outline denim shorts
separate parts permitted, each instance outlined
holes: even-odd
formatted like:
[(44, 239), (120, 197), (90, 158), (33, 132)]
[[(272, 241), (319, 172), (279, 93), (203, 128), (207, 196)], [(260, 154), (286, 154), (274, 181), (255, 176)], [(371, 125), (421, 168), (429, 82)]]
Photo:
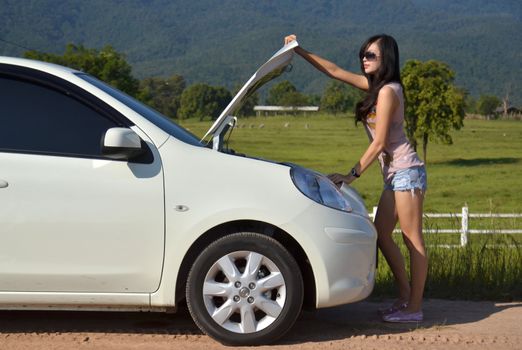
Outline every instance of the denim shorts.
[(412, 191), (412, 194), (415, 189), (419, 189), (423, 192), (425, 192), (427, 188), (427, 176), (426, 171), (424, 166), (417, 166), (413, 167), (399, 170), (392, 176), (391, 183), (385, 183), (384, 188), (385, 190), (402, 191)]

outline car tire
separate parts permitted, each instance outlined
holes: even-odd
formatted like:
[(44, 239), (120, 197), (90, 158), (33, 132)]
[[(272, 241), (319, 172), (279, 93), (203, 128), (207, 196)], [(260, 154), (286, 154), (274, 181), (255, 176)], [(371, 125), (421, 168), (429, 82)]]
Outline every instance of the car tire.
[(215, 241), (200, 253), (189, 272), (186, 289), (187, 304), (191, 315), (198, 327), (209, 336), (226, 345), (258, 345), (271, 343), (286, 333), (293, 325), (301, 310), (303, 299), (303, 281), (299, 267), (291, 254), (275, 239), (258, 233), (240, 232), (228, 235)]

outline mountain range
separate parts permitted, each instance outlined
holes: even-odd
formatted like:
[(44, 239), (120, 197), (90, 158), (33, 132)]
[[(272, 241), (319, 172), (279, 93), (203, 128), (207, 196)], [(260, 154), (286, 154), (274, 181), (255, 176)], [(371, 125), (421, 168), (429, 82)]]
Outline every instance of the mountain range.
[[(349, 0), (219, 0), (0, 0), (0, 55), (21, 56), (29, 49), (62, 54), (67, 43), (81, 44), (92, 49), (108, 45), (125, 54), (136, 77), (183, 75), (188, 83), (203, 82), (233, 89), (247, 80), (253, 72), (281, 46), (285, 35), (295, 32), (301, 45), (347, 69), (359, 71), (357, 53), (362, 42), (375, 33), (386, 33), (395, 37), (399, 43), (402, 63), (410, 59), (428, 60), (433, 59), (447, 63), (456, 72), (456, 84), (465, 89), (473, 96), (494, 95), (500, 98), (508, 95), (513, 105), (522, 106), (522, 0), (464, 0), (455, 2), (450, 0), (387, 0), (368, 2)], [(321, 93), (327, 79), (301, 59), (296, 59), (292, 71), (286, 77), (304, 93)]]

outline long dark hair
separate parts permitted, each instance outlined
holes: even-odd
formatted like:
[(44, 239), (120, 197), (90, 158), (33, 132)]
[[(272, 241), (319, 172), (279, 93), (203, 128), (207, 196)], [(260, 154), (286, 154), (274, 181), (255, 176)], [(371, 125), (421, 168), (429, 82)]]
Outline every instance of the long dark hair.
[[(400, 76), (399, 55), (398, 45), (393, 37), (385, 34), (380, 34), (371, 37), (364, 42), (361, 47), (359, 53), (360, 64), (363, 74), (367, 77), (369, 84), (368, 92), (364, 99), (356, 104), (356, 108), (355, 112), (356, 118), (356, 123), (361, 122), (365, 123), (368, 115), (376, 103), (379, 91), (384, 85), (392, 82), (396, 82), (402, 85)], [(363, 57), (369, 46), (374, 42), (378, 45), (381, 55), (381, 64), (377, 72), (370, 74), (366, 74), (364, 70)]]

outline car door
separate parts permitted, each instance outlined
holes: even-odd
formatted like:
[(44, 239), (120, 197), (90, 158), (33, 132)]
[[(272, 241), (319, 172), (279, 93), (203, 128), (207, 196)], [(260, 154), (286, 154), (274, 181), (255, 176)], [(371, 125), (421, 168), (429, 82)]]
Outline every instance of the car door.
[[(27, 73), (22, 77), (11, 74), (3, 76), (0, 72), (0, 292), (69, 292), (124, 293), (153, 292), (158, 288), (161, 275), (164, 245), (164, 204), (161, 160), (154, 146), (141, 131), (123, 118), (119, 118), (109, 106), (97, 101), (92, 95), (87, 99), (81, 97), (82, 92), (54, 78), (48, 83), (40, 72), (37, 79), (29, 79)], [(135, 161), (110, 160), (101, 154), (101, 141), (106, 129), (124, 126), (133, 128), (147, 144), (149, 157)]]

